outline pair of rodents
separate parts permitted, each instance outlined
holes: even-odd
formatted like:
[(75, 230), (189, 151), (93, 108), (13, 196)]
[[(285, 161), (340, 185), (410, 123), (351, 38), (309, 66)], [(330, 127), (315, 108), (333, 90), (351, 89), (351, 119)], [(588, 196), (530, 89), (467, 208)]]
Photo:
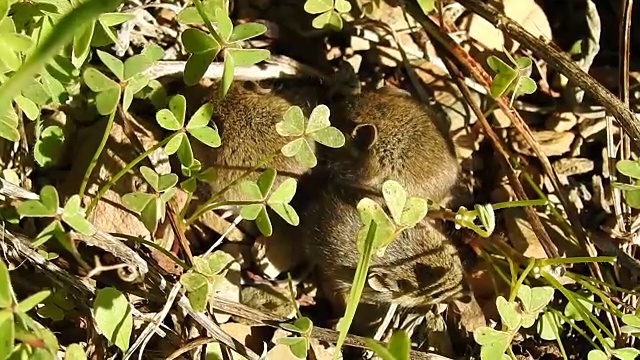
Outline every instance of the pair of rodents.
[[(402, 184), (410, 196), (418, 196), (438, 202), (448, 195), (458, 176), (459, 169), (451, 142), (444, 134), (442, 118), (407, 94), (390, 89), (364, 90), (357, 94), (322, 99), (322, 86), (290, 87), (284, 85), (272, 90), (251, 89), (236, 82), (223, 100), (213, 99), (215, 114), (213, 119), (221, 135), (222, 143), (220, 148), (209, 150), (202, 162), (217, 169), (214, 191), (224, 187), (269, 154), (276, 152), (290, 140), (277, 134), (275, 124), (281, 121), (284, 113), (292, 105), (301, 106), (306, 117), (318, 103), (326, 103), (331, 109), (330, 123), (343, 132), (347, 143), (340, 149), (331, 149), (316, 143), (314, 148), (320, 163), (313, 169), (305, 169), (293, 159), (280, 155), (267, 165), (276, 169), (279, 175), (275, 186), (289, 175), (300, 180), (296, 197), (292, 203), (300, 215), (300, 226), (292, 227), (278, 223), (274, 231), (297, 238), (303, 243), (308, 260), (318, 266), (325, 294), (342, 304), (350, 289), (357, 263), (356, 234), (362, 225), (355, 205), (365, 196), (381, 201), (380, 191), (383, 181), (392, 179)], [(431, 222), (424, 220), (414, 228), (405, 230), (388, 247), (383, 257), (373, 257), (362, 301), (374, 303), (395, 303), (404, 307), (423, 306), (458, 298), (465, 294), (464, 272), (456, 248)], [(226, 200), (244, 199), (238, 187), (225, 193)]]

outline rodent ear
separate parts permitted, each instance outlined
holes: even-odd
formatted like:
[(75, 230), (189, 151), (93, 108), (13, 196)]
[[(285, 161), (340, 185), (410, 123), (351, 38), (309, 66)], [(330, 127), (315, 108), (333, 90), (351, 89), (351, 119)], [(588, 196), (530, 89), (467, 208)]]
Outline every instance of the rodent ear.
[(384, 293), (393, 292), (399, 292), (400, 289), (398, 285), (394, 280), (389, 278), (387, 274), (380, 272), (372, 271), (369, 275), (367, 279), (368, 285), (374, 290), (378, 292)]
[(351, 138), (352, 137), (357, 147), (363, 150), (368, 150), (376, 143), (378, 134), (377, 127), (372, 124), (358, 124), (354, 129), (351, 134)]

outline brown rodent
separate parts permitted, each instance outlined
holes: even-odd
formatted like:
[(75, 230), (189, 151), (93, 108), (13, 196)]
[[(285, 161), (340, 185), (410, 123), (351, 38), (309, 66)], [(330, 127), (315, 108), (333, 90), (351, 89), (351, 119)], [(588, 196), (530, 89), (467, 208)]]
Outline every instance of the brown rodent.
[[(451, 142), (444, 135), (443, 119), (430, 109), (405, 94), (384, 89), (376, 91), (365, 91), (349, 100), (332, 105), (332, 123), (347, 135), (347, 143), (344, 148), (325, 153), (323, 157), (323, 167), (305, 180), (307, 185), (301, 184), (308, 204), (301, 209), (298, 233), (304, 244), (307, 257), (317, 264), (325, 292), (336, 305), (344, 301), (350, 289), (358, 260), (358, 253), (355, 245), (356, 235), (362, 224), (356, 206), (365, 195), (382, 202), (379, 193), (383, 182), (391, 179), (400, 182), (411, 196), (419, 196), (438, 202), (443, 200), (457, 180), (459, 170)], [(461, 261), (453, 244), (427, 219), (414, 228), (405, 230), (388, 247), (383, 257), (373, 257), (362, 300), (373, 303), (395, 303), (404, 307), (418, 307), (462, 297), (466, 289)]]

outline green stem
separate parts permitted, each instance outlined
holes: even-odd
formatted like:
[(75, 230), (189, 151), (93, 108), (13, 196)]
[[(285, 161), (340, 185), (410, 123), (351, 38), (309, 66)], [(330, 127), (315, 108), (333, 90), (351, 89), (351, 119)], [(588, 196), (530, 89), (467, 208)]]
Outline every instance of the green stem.
[(546, 199), (535, 199), (533, 200), (521, 200), (517, 201), (503, 202), (492, 205), (493, 209), (496, 210), (519, 207), (534, 206), (540, 206), (548, 204)]
[(115, 176), (110, 179), (108, 183), (103, 186), (92, 200), (86, 211), (87, 216), (93, 210), (102, 196), (123, 176), (127, 173), (135, 166), (144, 159), (158, 149), (163, 146), (180, 133), (178, 131), (159, 142), (149, 149), (135, 158), (132, 162), (128, 164), (119, 172)]
[(197, 217), (195, 214), (191, 217), (185, 222), (185, 226), (189, 226), (198, 219), (198, 217), (207, 212), (211, 210), (214, 210), (224, 206), (237, 205), (239, 206), (246, 205), (260, 204), (266, 202), (266, 198), (261, 200), (248, 200), (244, 201), (240, 200), (236, 201), (223, 201), (211, 204), (201, 208), (201, 212)]
[(594, 324), (590, 315), (591, 313), (587, 311), (583, 304), (574, 297), (572, 292), (568, 290), (561, 284), (550, 274), (546, 271), (541, 271), (541, 276), (553, 287), (558, 290), (571, 302), (573, 302), (576, 309), (580, 314), (584, 321), (586, 326), (590, 329), (593, 334), (604, 348), (608, 348), (608, 345), (601, 333), (598, 329)]
[(292, 304), (296, 310), (297, 318), (301, 318), (303, 316), (302, 315), (297, 305), (293, 288), (293, 283), (290, 272), (288, 272), (287, 275), (287, 279), (290, 296), (290, 300), (292, 301)]
[(579, 257), (565, 258), (547, 259), (541, 260), (541, 267), (548, 265), (575, 264), (576, 263), (587, 263), (608, 262), (613, 263), (616, 261), (616, 257), (612, 256), (599, 256), (597, 257)]
[(524, 281), (528, 275), (533, 269), (536, 263), (536, 260), (530, 259), (529, 263), (517, 281), (512, 288), (510, 296), (509, 301), (512, 302), (514, 301), (517, 294), (518, 289), (520, 286)]
[(186, 224), (187, 226), (191, 224), (197, 220), (200, 216), (210, 210), (210, 206), (227, 191), (234, 186), (270, 161), (278, 155), (280, 152), (279, 150), (266, 156), (258, 162), (258, 164), (245, 172), (239, 177), (233, 181), (216, 193), (204, 203), (197, 208), (192, 216), (187, 219)]
[(83, 198), (85, 193), (86, 187), (88, 183), (93, 170), (94, 169), (103, 150), (110, 135), (113, 125), (115, 117), (116, 109), (109, 114), (107, 125), (104, 131), (103, 136), (100, 143), (93, 156), (86, 170), (79, 192), (80, 198)]

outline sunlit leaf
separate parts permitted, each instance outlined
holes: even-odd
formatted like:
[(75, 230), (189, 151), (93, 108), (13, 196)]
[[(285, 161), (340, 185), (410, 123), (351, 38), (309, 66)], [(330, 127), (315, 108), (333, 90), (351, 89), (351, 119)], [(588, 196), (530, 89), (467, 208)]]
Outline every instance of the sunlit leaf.
[(100, 59), (115, 76), (121, 81), (125, 80), (124, 73), (124, 67), (123, 63), (119, 59), (112, 55), (106, 52), (100, 50), (96, 50), (97, 54)]
[(245, 67), (254, 65), (263, 61), (269, 58), (270, 54), (269, 50), (261, 49), (255, 49), (233, 48), (227, 48), (225, 51), (225, 63), (230, 56), (233, 60), (234, 67)]
[(101, 92), (96, 95), (96, 108), (100, 115), (106, 115), (110, 114), (114, 112), (120, 99), (121, 91), (121, 87), (115, 87), (117, 88), (108, 89)]
[(304, 9), (307, 13), (312, 14), (317, 14), (329, 11), (333, 9), (333, 0), (307, 0), (304, 5)]
[(133, 319), (129, 302), (121, 292), (114, 288), (109, 287), (97, 290), (95, 299), (93, 305), (93, 313), (96, 326), (103, 335), (113, 344), (114, 344), (124, 352), (129, 348), (129, 342), (133, 325)]
[(219, 45), (212, 36), (198, 29), (193, 28), (189, 28), (182, 33), (181, 38), (186, 50), (191, 53), (196, 54), (201, 54), (207, 52), (215, 51), (219, 51), (220, 47), (220, 43)]
[(208, 127), (202, 127), (189, 130), (188, 131), (191, 135), (204, 144), (210, 147), (216, 148), (221, 145), (221, 141), (220, 137), (218, 133), (215, 129)]
[(240, 24), (234, 27), (228, 41), (231, 42), (237, 42), (242, 41), (261, 35), (265, 33), (267, 29), (265, 25), (258, 23), (243, 23), (245, 24)]
[(117, 88), (118, 84), (98, 70), (92, 67), (88, 67), (83, 74), (83, 79), (86, 84), (92, 91), (97, 92), (105, 91), (105, 90)]

